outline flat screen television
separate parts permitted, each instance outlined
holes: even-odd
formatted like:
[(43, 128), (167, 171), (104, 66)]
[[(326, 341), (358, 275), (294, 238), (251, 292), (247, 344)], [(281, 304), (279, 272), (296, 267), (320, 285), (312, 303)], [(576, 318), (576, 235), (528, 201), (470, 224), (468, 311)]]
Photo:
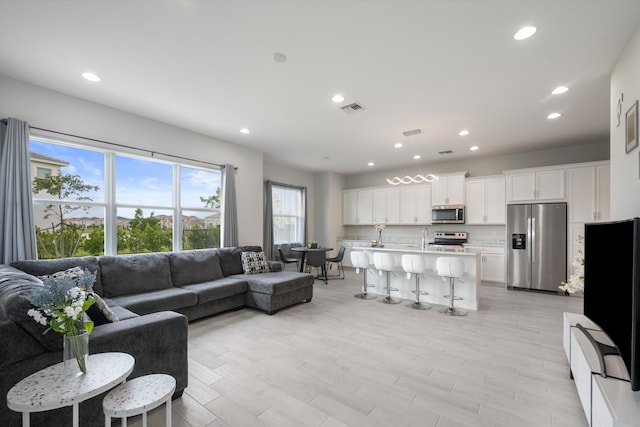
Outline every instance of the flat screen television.
[(611, 339), (616, 345), (629, 373), (632, 391), (640, 391), (640, 218), (634, 218), (628, 220), (603, 223), (590, 223), (585, 225), (584, 256), (584, 314), (599, 326)]

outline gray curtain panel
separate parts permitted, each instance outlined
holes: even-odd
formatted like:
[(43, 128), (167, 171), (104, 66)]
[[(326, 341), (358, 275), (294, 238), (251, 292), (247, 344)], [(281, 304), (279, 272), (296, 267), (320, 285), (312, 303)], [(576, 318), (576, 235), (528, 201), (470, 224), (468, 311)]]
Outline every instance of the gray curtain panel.
[(0, 199), (2, 203), (0, 207), (0, 263), (7, 264), (15, 261), (37, 259), (37, 253), (30, 170), (29, 135), (29, 123), (10, 118), (0, 121)]
[(223, 238), (222, 247), (233, 247), (238, 246), (238, 229), (237, 206), (235, 178), (235, 169), (233, 165), (225, 164), (222, 170), (222, 187), (223, 211), (222, 232)]
[(272, 188), (273, 188), (272, 181), (268, 180), (264, 182), (264, 207), (263, 236), (263, 248), (268, 259), (274, 260), (276, 256), (273, 252), (274, 243), (273, 228), (273, 211)]

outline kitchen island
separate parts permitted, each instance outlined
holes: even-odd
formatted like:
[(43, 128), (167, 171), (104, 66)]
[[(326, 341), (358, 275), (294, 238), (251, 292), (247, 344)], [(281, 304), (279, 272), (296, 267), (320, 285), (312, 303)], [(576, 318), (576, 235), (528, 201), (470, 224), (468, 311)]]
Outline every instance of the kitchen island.
[(480, 294), (480, 253), (472, 249), (460, 248), (452, 249), (440, 248), (436, 249), (427, 247), (424, 251), (418, 247), (398, 245), (387, 245), (383, 247), (364, 247), (356, 249), (368, 253), (370, 264), (368, 275), (368, 282), (376, 287), (369, 288), (368, 292), (382, 296), (386, 295), (386, 274), (379, 275), (373, 264), (373, 254), (377, 252), (388, 253), (393, 255), (396, 268), (391, 274), (390, 281), (392, 289), (397, 287), (398, 291), (392, 291), (391, 296), (408, 300), (415, 301), (415, 296), (412, 292), (415, 288), (415, 279), (413, 274), (409, 280), (402, 268), (402, 254), (417, 254), (425, 257), (427, 269), (420, 279), (420, 289), (430, 294), (421, 296), (421, 301), (432, 304), (447, 306), (449, 300), (443, 296), (449, 294), (449, 280), (439, 277), (436, 270), (436, 259), (443, 256), (460, 257), (464, 263), (464, 277), (455, 280), (455, 295), (464, 298), (455, 302), (456, 307), (477, 311)]

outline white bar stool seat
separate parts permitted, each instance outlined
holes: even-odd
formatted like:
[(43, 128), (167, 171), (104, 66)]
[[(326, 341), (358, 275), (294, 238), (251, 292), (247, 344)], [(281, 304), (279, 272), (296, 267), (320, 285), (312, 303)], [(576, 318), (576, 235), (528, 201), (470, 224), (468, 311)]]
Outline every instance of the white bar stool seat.
[(395, 271), (396, 267), (394, 262), (393, 255), (386, 253), (374, 253), (374, 267), (378, 270), (379, 274), (386, 273), (386, 285), (387, 295), (382, 299), (378, 302), (389, 304), (397, 304), (402, 302), (399, 299), (391, 297), (391, 291), (399, 291), (395, 288), (391, 288), (390, 283), (390, 274)]
[(413, 273), (415, 276), (415, 290), (411, 292), (415, 293), (415, 302), (408, 305), (408, 307), (419, 310), (427, 310), (433, 308), (428, 304), (420, 302), (420, 295), (428, 295), (428, 292), (422, 291), (420, 289), (420, 277), (427, 269), (425, 257), (421, 255), (405, 254), (402, 257), (402, 265), (403, 269), (407, 274), (407, 278), (408, 280)]
[(359, 270), (363, 269), (364, 273), (363, 288), (362, 287), (363, 293), (355, 294), (354, 297), (360, 299), (376, 299), (376, 295), (369, 294), (367, 291), (367, 287), (373, 287), (375, 286), (367, 283), (367, 272), (370, 265), (369, 260), (369, 256), (365, 253), (361, 251), (355, 251), (350, 254), (352, 266), (356, 268), (356, 274), (359, 274)]
[(105, 414), (105, 427), (111, 427), (111, 418), (121, 418), (121, 423), (122, 427), (126, 427), (127, 423), (127, 417), (142, 414), (142, 423), (143, 427), (147, 427), (147, 411), (154, 409), (166, 402), (166, 426), (171, 427), (171, 399), (176, 387), (176, 381), (171, 375), (161, 374), (152, 374), (135, 378), (120, 385), (108, 393), (103, 400), (103, 410)]
[(463, 276), (464, 272), (464, 262), (459, 257), (438, 257), (436, 260), (436, 269), (439, 276), (449, 279), (450, 287), (450, 294), (445, 296), (445, 298), (449, 298), (449, 306), (445, 309), (438, 310), (441, 313), (453, 316), (463, 316), (467, 315), (467, 311), (460, 310), (454, 307), (454, 300), (460, 300), (463, 299), (454, 295), (454, 280)]

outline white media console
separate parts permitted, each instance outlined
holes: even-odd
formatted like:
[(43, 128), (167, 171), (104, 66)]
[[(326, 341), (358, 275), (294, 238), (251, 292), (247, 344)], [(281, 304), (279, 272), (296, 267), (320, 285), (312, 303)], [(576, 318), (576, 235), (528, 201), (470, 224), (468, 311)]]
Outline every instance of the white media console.
[(564, 312), (563, 344), (580, 399), (590, 427), (605, 426), (625, 427), (632, 426), (640, 427), (640, 391), (635, 392), (631, 390), (628, 373), (622, 359), (619, 355), (606, 355), (602, 358), (604, 362), (604, 367), (591, 339), (576, 325), (584, 327), (594, 340), (608, 346), (614, 345), (607, 335), (584, 315)]

